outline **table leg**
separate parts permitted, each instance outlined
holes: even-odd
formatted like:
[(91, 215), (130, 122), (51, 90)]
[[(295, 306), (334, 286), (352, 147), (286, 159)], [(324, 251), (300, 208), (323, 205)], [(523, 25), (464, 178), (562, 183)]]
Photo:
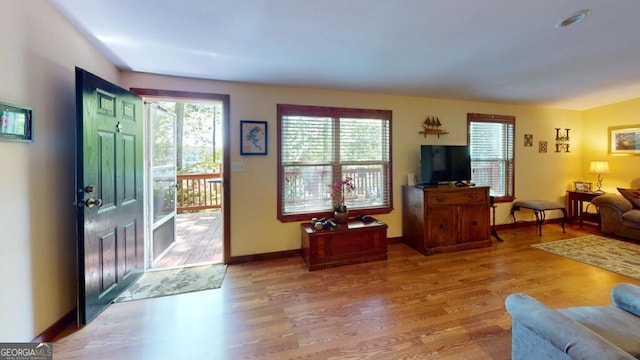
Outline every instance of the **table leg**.
[(545, 218), (545, 211), (543, 210), (534, 210), (534, 212), (536, 219), (536, 223), (538, 227), (539, 231), (539, 236), (542, 236), (541, 231), (541, 227), (543, 222)]
[(513, 219), (513, 226), (514, 230), (516, 226), (516, 220), (515, 211), (516, 211), (520, 210), (519, 206), (512, 206), (511, 211), (511, 215)]
[(496, 230), (495, 213), (496, 205), (492, 205), (492, 215), (493, 219), (491, 229), (491, 235), (495, 237), (498, 241), (503, 242), (503, 241), (498, 235)]

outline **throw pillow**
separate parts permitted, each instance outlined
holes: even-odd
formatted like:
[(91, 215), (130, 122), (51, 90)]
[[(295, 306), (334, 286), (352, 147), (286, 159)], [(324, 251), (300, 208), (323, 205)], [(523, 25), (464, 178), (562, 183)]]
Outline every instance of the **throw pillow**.
[(634, 207), (639, 208), (640, 208), (640, 189), (631, 189), (617, 188), (620, 193), (627, 199), (631, 202), (633, 203)]

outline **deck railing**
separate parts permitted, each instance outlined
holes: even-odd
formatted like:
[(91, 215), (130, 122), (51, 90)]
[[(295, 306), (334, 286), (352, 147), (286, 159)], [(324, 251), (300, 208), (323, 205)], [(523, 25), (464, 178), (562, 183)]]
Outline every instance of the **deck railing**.
[[(178, 189), (177, 194), (177, 213), (210, 209), (220, 209), (222, 202), (222, 179), (220, 173), (201, 173), (197, 174), (177, 174)], [(326, 201), (330, 189), (326, 186), (318, 187), (315, 177), (325, 175), (320, 173), (314, 173), (309, 180), (299, 171), (290, 171), (286, 173), (285, 191), (286, 195), (285, 200), (295, 207), (298, 203), (302, 204), (319, 203)], [(361, 168), (345, 172), (345, 176), (352, 177), (357, 193), (352, 195), (367, 203), (371, 201), (376, 202), (383, 190), (381, 173), (379, 169)], [(503, 189), (504, 185), (495, 180), (500, 178), (496, 174), (500, 169), (496, 167), (474, 168), (474, 179), (497, 190)], [(311, 183), (307, 183), (310, 179)]]
[(506, 194), (507, 191), (505, 182), (503, 180), (502, 174), (504, 174), (504, 170), (498, 165), (494, 164), (490, 164), (488, 165), (480, 166), (476, 166), (472, 168), (472, 180), (479, 186), (489, 186), (491, 190), (491, 195), (498, 194)]
[(177, 209), (178, 213), (189, 211), (195, 211), (209, 209), (217, 209), (221, 208), (222, 197), (222, 179), (220, 173), (202, 173), (200, 174), (181, 174), (177, 175), (178, 188), (177, 195)]
[[(331, 201), (331, 174), (327, 171), (312, 169), (306, 169), (302, 170), (286, 170), (284, 187), (286, 207), (291, 211), (298, 210), (303, 211), (308, 208), (316, 208), (324, 204), (329, 205)], [(373, 206), (382, 204), (384, 193), (384, 187), (383, 185), (384, 177), (381, 169), (363, 167), (351, 169), (344, 171), (343, 176), (351, 178), (356, 190), (352, 193), (345, 196), (346, 206)]]
[[(176, 195), (177, 201), (177, 212), (196, 211), (208, 209), (220, 209), (222, 202), (222, 179), (220, 173), (199, 173), (197, 174), (181, 174), (177, 175), (178, 190)], [(294, 206), (299, 203), (305, 205), (327, 201), (329, 197), (330, 189), (328, 185), (331, 180), (327, 180), (326, 184), (319, 186), (315, 177), (323, 175), (315, 172), (309, 180), (299, 172), (291, 171), (286, 174), (287, 181), (285, 191), (287, 195), (285, 200)], [(361, 168), (346, 171), (344, 175), (352, 178), (356, 189), (356, 194), (351, 194), (346, 201), (351, 202), (358, 200), (363, 205), (374, 205), (380, 202), (380, 197), (383, 191), (381, 172), (379, 169)]]

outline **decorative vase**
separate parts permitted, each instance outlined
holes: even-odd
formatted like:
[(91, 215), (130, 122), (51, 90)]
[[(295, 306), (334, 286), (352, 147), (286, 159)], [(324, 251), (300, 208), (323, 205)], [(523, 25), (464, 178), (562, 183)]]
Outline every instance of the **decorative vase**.
[(344, 212), (342, 212), (334, 211), (334, 222), (338, 224), (344, 224), (348, 222), (349, 215), (348, 211)]

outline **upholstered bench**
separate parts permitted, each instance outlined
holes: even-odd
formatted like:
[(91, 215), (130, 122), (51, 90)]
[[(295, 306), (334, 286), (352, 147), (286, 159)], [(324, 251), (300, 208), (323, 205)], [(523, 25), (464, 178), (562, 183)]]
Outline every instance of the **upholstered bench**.
[(558, 210), (562, 211), (563, 215), (562, 224), (561, 224), (563, 232), (565, 232), (565, 228), (564, 225), (567, 219), (567, 212), (565, 206), (559, 203), (551, 201), (541, 200), (525, 200), (523, 201), (517, 201), (513, 203), (511, 210), (511, 215), (514, 221), (514, 227), (516, 222), (515, 212), (523, 208), (533, 210), (536, 218), (536, 223), (538, 227), (539, 231), (539, 236), (542, 236), (541, 230), (541, 226), (546, 218), (546, 211), (554, 210)]

